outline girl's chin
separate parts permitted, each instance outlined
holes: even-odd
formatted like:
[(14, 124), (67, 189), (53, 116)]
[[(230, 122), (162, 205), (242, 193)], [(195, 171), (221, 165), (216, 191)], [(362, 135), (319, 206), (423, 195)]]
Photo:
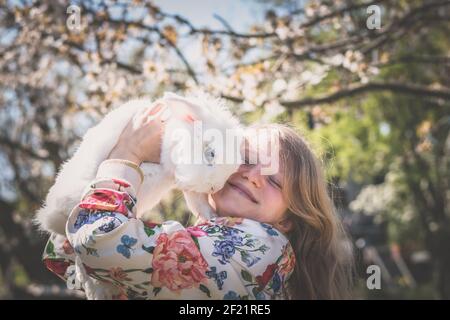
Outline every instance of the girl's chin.
[(253, 211), (253, 208), (249, 205), (245, 199), (243, 200), (239, 199), (240, 195), (236, 195), (232, 190), (222, 190), (218, 194), (212, 195), (212, 199), (216, 205), (216, 214), (221, 217), (232, 217), (249, 218), (248, 215), (249, 212)]
[(216, 211), (216, 214), (220, 217), (241, 217), (241, 215), (235, 210), (232, 209), (234, 208), (227, 207), (224, 209), (219, 206)]
[(220, 209), (216, 212), (218, 216), (225, 217), (247, 218), (251, 218), (249, 214), (249, 212), (251, 212), (250, 208), (243, 206), (240, 207), (238, 206), (231, 205), (231, 206), (221, 210)]

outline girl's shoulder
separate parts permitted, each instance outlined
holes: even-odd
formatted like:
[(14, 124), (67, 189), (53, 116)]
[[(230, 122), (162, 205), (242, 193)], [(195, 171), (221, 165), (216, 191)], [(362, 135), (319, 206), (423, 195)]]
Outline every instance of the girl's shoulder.
[(239, 230), (243, 232), (249, 232), (255, 236), (260, 237), (276, 238), (284, 242), (288, 242), (288, 240), (284, 234), (273, 226), (269, 224), (246, 218), (234, 217), (216, 217), (209, 220), (201, 222), (196, 224), (195, 227), (199, 227), (203, 229), (217, 228), (221, 230), (233, 228)]
[(240, 277), (243, 284), (253, 295), (256, 299), (267, 298), (275, 299), (284, 297), (283, 288), (286, 288), (287, 282), (295, 266), (295, 256), (291, 244), (285, 235), (271, 225), (246, 218), (224, 217), (217, 217), (188, 228), (188, 232), (197, 239), (199, 243), (209, 254), (205, 256), (209, 263), (218, 267), (232, 266)]
[[(263, 271), (259, 268), (265, 268), (265, 264), (278, 263), (287, 255), (293, 255), (293, 251), (290, 243), (284, 234), (272, 226), (268, 224), (245, 218), (225, 217), (217, 217), (191, 227), (187, 227), (187, 231), (201, 243), (207, 246), (213, 246), (213, 256), (218, 256), (221, 264), (228, 261), (227, 256), (240, 259), (239, 263), (243, 263), (257, 273)], [(233, 253), (239, 253), (236, 257)]]

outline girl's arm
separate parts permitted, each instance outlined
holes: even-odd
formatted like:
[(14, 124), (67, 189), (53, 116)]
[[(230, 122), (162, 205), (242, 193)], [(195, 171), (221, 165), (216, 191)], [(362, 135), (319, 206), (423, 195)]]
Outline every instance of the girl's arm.
[[(135, 295), (144, 297), (148, 295), (147, 289), (151, 279), (153, 251), (157, 243), (158, 238), (165, 228), (161, 225), (144, 222), (136, 218), (136, 194), (143, 180), (142, 170), (135, 164), (126, 160), (111, 159), (105, 161), (100, 165), (96, 179), (88, 186), (79, 204), (74, 208), (69, 217), (66, 228), (66, 233), (69, 243), (74, 248), (74, 253), (83, 263), (87, 274), (91, 277), (111, 283)], [(178, 223), (174, 221), (170, 223), (171, 227), (184, 228)]]
[(136, 193), (143, 180), (143, 173), (135, 163), (122, 159), (111, 159), (103, 162), (100, 166), (96, 177), (86, 188), (79, 203), (70, 213), (66, 227), (67, 238), (57, 235), (51, 235), (44, 252), (44, 261), (47, 268), (68, 282), (74, 282), (75, 261), (81, 261), (88, 277), (113, 284), (127, 292), (142, 294), (140, 287), (147, 287), (152, 259), (151, 251), (156, 242), (156, 238), (163, 229), (160, 225), (150, 223), (144, 224), (141, 220), (135, 219), (136, 207)]

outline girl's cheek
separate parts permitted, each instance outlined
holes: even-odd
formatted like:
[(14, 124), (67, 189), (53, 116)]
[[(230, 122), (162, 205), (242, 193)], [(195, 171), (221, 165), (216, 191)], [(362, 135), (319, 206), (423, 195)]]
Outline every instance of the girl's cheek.
[(282, 208), (286, 206), (286, 204), (282, 195), (280, 191), (275, 189), (268, 191), (266, 198), (267, 203), (269, 203), (275, 208)]
[(266, 202), (274, 203), (273, 202), (275, 201), (276, 202), (278, 201), (277, 197), (277, 193), (275, 189), (269, 186), (267, 186), (264, 191), (264, 192), (263, 196)]

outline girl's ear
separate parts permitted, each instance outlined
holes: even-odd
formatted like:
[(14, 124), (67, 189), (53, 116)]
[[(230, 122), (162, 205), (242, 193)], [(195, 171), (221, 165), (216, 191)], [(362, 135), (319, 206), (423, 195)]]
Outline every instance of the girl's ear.
[(176, 99), (181, 100), (185, 99), (183, 97), (176, 94), (172, 92), (164, 92), (162, 100), (163, 99)]
[(278, 228), (282, 233), (286, 234), (291, 231), (291, 230), (293, 226), (292, 220), (288, 218), (285, 218), (276, 223), (277, 230)]

